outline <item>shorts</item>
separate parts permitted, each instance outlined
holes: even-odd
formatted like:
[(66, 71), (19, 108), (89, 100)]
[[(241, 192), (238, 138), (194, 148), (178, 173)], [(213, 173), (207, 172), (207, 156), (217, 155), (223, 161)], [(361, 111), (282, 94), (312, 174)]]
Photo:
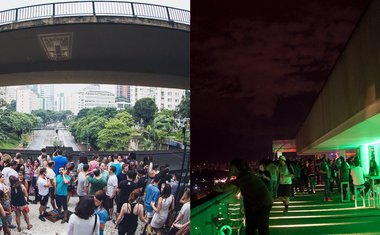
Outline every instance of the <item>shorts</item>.
[(55, 191), (54, 187), (50, 187), (49, 190), (49, 196), (53, 198), (55, 197)]
[(291, 184), (280, 184), (278, 188), (278, 189), (277, 195), (280, 197), (288, 197), (292, 196), (292, 191)]
[(48, 202), (49, 195), (45, 195), (45, 196), (40, 195), (40, 205), (42, 206), (46, 206)]
[(68, 210), (67, 203), (67, 196), (56, 195), (55, 197), (56, 201), (58, 207), (63, 207), (63, 210), (66, 210), (64, 211)]
[(108, 195), (107, 197), (107, 201), (109, 210), (110, 209), (113, 209), (114, 205), (114, 198), (111, 199)]
[(26, 204), (22, 206), (16, 206), (12, 205), (12, 211), (23, 211), (27, 213), (29, 212), (29, 208), (27, 204)]

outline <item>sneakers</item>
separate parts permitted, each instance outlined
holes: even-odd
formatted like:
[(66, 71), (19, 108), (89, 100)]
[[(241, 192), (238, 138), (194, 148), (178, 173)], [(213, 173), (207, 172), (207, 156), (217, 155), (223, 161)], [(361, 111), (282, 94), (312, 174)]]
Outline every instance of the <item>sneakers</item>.
[(16, 226), (12, 224), (7, 226), (11, 229), (15, 229), (16, 227)]
[(38, 217), (41, 221), (45, 222), (46, 220), (43, 215), (41, 215)]
[(53, 212), (55, 213), (59, 213), (58, 209), (54, 209)]
[(289, 212), (288, 211), (288, 207), (290, 206), (285, 204), (284, 210), (283, 213)]

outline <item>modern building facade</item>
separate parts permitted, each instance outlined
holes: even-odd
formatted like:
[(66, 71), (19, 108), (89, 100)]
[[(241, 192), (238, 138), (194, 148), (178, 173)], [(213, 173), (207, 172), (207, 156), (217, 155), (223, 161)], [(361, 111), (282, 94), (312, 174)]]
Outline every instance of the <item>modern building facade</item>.
[(380, 68), (379, 61), (380, 47), (379, 43), (380, 39), (380, 1), (371, 1), (366, 13), (362, 17), (340, 57), (337, 61), (333, 69), (302, 127), (297, 135), (296, 142), (298, 154), (304, 154), (323, 153), (335, 151), (340, 155), (346, 155), (346, 150), (355, 151), (360, 158), (361, 165), (367, 174), (369, 170), (369, 161), (373, 156), (378, 166), (380, 157)]
[(54, 108), (54, 86), (53, 84), (49, 84), (45, 85), (38, 85), (37, 87), (37, 91), (40, 99), (41, 105), (41, 109), (46, 110), (53, 110)]
[(26, 113), (30, 114), (33, 110), (38, 110), (40, 107), (38, 95), (30, 89), (18, 89), (16, 93), (16, 111), (19, 112)]

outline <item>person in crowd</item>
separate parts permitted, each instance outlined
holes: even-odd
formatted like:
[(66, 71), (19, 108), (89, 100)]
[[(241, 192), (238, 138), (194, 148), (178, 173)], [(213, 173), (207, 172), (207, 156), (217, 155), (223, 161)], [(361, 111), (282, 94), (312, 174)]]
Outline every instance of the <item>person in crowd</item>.
[(23, 170), (22, 167), (23, 169), (24, 162), (22, 158), (22, 156), (20, 152), (16, 153), (15, 157), (16, 165), (16, 169), (15, 167), (16, 172), (20, 172), (18, 171)]
[(92, 172), (99, 167), (99, 157), (98, 155), (94, 155), (92, 158), (92, 159), (89, 163), (90, 168), (89, 169), (90, 172)]
[(49, 195), (49, 189), (51, 186), (51, 181), (47, 178), (46, 173), (46, 168), (41, 168), (37, 182), (40, 201), (39, 214), (39, 218), (40, 220), (45, 222), (47, 220), (43, 217), (49, 215), (46, 211)]
[(301, 178), (301, 168), (302, 164), (300, 159), (298, 160), (297, 160), (293, 166), (294, 172), (294, 192), (303, 192), (303, 188)]
[(138, 187), (138, 185), (134, 182), (134, 178), (135, 174), (133, 171), (128, 171), (127, 174), (127, 179), (122, 181), (118, 181), (117, 193), (118, 197), (117, 203), (116, 218), (117, 218), (123, 204), (127, 202), (129, 197), (130, 193)]
[[(5, 222), (3, 222), (3, 227), (13, 229), (17, 226), (12, 224), (12, 220), (11, 211), (12, 213), (11, 207), (11, 203), (10, 199), (11, 195), (10, 189), (5, 183), (5, 178), (3, 174), (1, 172), (0, 175), (0, 189), (3, 193), (3, 195), (1, 198), (1, 204), (6, 212), (6, 215), (4, 216)], [(5, 228), (4, 232), (6, 230)]]
[(117, 177), (115, 173), (116, 171), (116, 167), (114, 166), (110, 166), (109, 173), (109, 178), (107, 182), (107, 189), (106, 193), (108, 200), (108, 202), (109, 214), (111, 220), (113, 216), (114, 204), (114, 200), (116, 195), (116, 191), (118, 186), (118, 182)]
[(145, 197), (144, 204), (145, 209), (147, 218), (147, 222), (150, 223), (151, 219), (152, 219), (155, 212), (151, 204), (153, 202), (156, 204), (158, 201), (160, 194), (160, 190), (158, 187), (159, 184), (161, 179), (159, 175), (156, 175), (153, 179), (152, 183), (148, 185), (146, 189), (146, 193)]
[(137, 184), (139, 189), (140, 188), (142, 189), (141, 194), (142, 196), (145, 192), (145, 189), (147, 185), (147, 183), (146, 170), (142, 168), (140, 169), (138, 169), (138, 179)]
[(66, 170), (63, 167), (59, 168), (59, 173), (56, 178), (56, 200), (59, 214), (60, 213), (61, 213), (63, 207), (63, 217), (61, 223), (65, 223), (67, 221), (68, 217), (67, 195), (68, 193), (68, 185), (70, 184), (71, 178), (70, 176), (66, 175)]
[(138, 200), (140, 192), (140, 189), (134, 189), (130, 194), (127, 202), (123, 204), (119, 215), (117, 218), (116, 223), (116, 227), (118, 230), (118, 234), (120, 235), (131, 234), (135, 234), (138, 225), (138, 221), (139, 219), (143, 221), (145, 221), (144, 214), (144, 210), (143, 206)]
[(48, 179), (50, 182), (51, 188), (50, 186), (49, 191), (50, 203), (53, 209), (53, 212), (58, 213), (58, 212), (55, 201), (56, 181), (55, 183), (55, 180), (56, 174), (54, 171), (55, 166), (55, 162), (53, 161), (49, 162), (48, 161), (48, 166), (46, 169), (46, 175)]
[(38, 190), (37, 181), (39, 174), (40, 167), (38, 159), (37, 159), (33, 161), (33, 166), (32, 170), (33, 176), (32, 180), (33, 179), (32, 183), (34, 188), (34, 197), (35, 195), (34, 201), (32, 201), (33, 204), (37, 204), (38, 201), (39, 203), (39, 197)]
[(258, 174), (263, 181), (264, 183), (267, 187), (270, 192), (271, 192), (271, 176), (270, 172), (265, 169), (265, 167), (264, 163), (260, 163), (259, 165), (259, 169)]
[(214, 191), (225, 192), (236, 192), (240, 191), (244, 199), (244, 203), (246, 220), (246, 234), (255, 234), (256, 230), (258, 230), (260, 235), (265, 235), (269, 234), (269, 215), (273, 201), (269, 191), (261, 179), (252, 173), (248, 164), (242, 158), (235, 158), (230, 163), (229, 176), (226, 182), (223, 186), (217, 186)]
[(118, 178), (118, 182), (122, 182), (123, 180), (127, 180), (127, 176), (128, 168), (129, 168), (128, 164), (125, 164), (125, 162), (122, 166), (122, 172), (117, 176)]
[(89, 165), (87, 164), (83, 164), (83, 166), (78, 175), (78, 182), (77, 189), (77, 193), (79, 197), (80, 198), (86, 195), (88, 195), (89, 190), (88, 186), (89, 184), (87, 178), (87, 174), (89, 169)]
[(291, 195), (291, 189), (292, 179), (294, 175), (294, 172), (290, 164), (286, 160), (285, 156), (280, 156), (279, 161), (280, 161), (279, 170), (279, 184), (278, 193), (279, 199), (283, 202), (284, 206), (284, 213), (288, 211), (289, 203), (289, 198)]
[(110, 165), (111, 166), (115, 166), (116, 170), (115, 175), (116, 173), (117, 178), (121, 173), (122, 169), (122, 165), (118, 160), (118, 156), (122, 156), (122, 155), (120, 152), (117, 157), (115, 155), (111, 155), (112, 159), (112, 161)]
[(313, 159), (308, 159), (307, 162), (307, 167), (308, 179), (310, 186), (310, 193), (314, 193), (315, 195), (315, 188), (316, 186), (315, 181), (316, 171), (315, 166), (313, 162)]
[[(359, 159), (360, 158), (356, 158), (353, 162), (353, 167), (351, 167), (351, 169), (350, 173), (353, 181), (353, 185), (356, 186), (360, 186), (364, 185), (365, 189), (365, 194), (367, 193), (370, 188), (370, 183), (367, 181), (365, 179), (364, 169), (360, 166)], [(354, 195), (355, 198), (358, 195)]]
[[(341, 163), (340, 164), (339, 173), (338, 175), (340, 182), (350, 182), (350, 168), (349, 164), (348, 164), (343, 156), (340, 156), (339, 159)], [(343, 186), (345, 187), (340, 190), (344, 191), (340, 193), (343, 193), (343, 198), (347, 199), (347, 195), (348, 189), (347, 191), (347, 186)]]
[(190, 189), (186, 189), (181, 199), (184, 202), (182, 207), (178, 215), (174, 221), (169, 231), (168, 235), (175, 235), (179, 230), (180, 229), (185, 226), (190, 222)]
[(332, 201), (331, 196), (330, 184), (331, 172), (330, 166), (328, 164), (328, 160), (326, 155), (322, 160), (320, 172), (321, 175), (322, 173), (323, 180), (325, 183), (325, 194), (324, 201)]
[(67, 196), (67, 205), (69, 204), (70, 198), (76, 194), (75, 185), (76, 179), (74, 170), (75, 164), (74, 165), (73, 161), (68, 161), (70, 162), (66, 164), (66, 175), (68, 175), (71, 179), (69, 183), (67, 191), (68, 191)]
[(77, 170), (79, 173), (82, 169), (84, 165), (84, 164), (88, 164), (88, 160), (86, 156), (82, 155), (79, 157), (79, 161), (78, 165)]
[[(32, 179), (33, 175), (32, 168), (33, 170), (32, 163), (32, 162), (30, 158), (29, 157), (24, 165), (24, 174), (25, 172), (24, 176), (25, 180), (26, 181), (28, 186), (27, 189), (28, 195), (29, 195), (31, 190), (30, 189), (32, 185)], [(29, 198), (28, 201), (30, 201)]]
[(175, 196), (177, 192), (179, 184), (178, 180), (179, 176), (175, 173), (173, 174), (172, 175), (172, 179), (171, 177), (170, 183), (172, 190), (171, 194)]
[(107, 209), (107, 197), (104, 191), (102, 190), (98, 190), (94, 195), (94, 201), (96, 209), (95, 212), (99, 217), (100, 224), (99, 231), (99, 235), (103, 235), (104, 231), (105, 225), (109, 217), (109, 215)]
[(70, 216), (69, 221), (68, 231), (67, 235), (99, 235), (100, 225), (100, 220), (98, 216), (95, 212), (95, 203), (93, 197), (86, 195), (81, 197), (75, 209), (75, 213)]
[(102, 178), (100, 174), (100, 170), (99, 169), (95, 169), (93, 172), (93, 176), (88, 176), (87, 179), (90, 185), (90, 190), (89, 195), (94, 195), (97, 191), (106, 189), (107, 183), (103, 178)]
[[(6, 195), (1, 189), (0, 192), (0, 218), (1, 216), (0, 225), (1, 225), (0, 228), (2, 228), (4, 232), (4, 235), (9, 235), (11, 234), (10, 229), (8, 223), (8, 217), (11, 217), (11, 211), (9, 199), (6, 199), (7, 196)], [(9, 208), (7, 210), (4, 205), (6, 200), (8, 200), (9, 202), (7, 203), (9, 206)]]
[(369, 164), (369, 175), (372, 176), (378, 176), (379, 174), (378, 167), (375, 159), (375, 155), (373, 154), (372, 154)]
[(28, 203), (30, 201), (29, 198), (29, 193), (28, 189), (29, 187), (28, 183), (25, 179), (25, 175), (24, 171), (20, 170), (18, 173), (18, 179), (20, 184), (24, 185), (24, 186), (27, 190), (28, 195), (27, 199)]
[(270, 161), (266, 168), (269, 172), (271, 176), (271, 188), (270, 192), (272, 192), (272, 198), (275, 199), (277, 198), (278, 179), (279, 173), (278, 166), (272, 161)]
[(59, 174), (59, 170), (62, 166), (64, 168), (68, 162), (68, 159), (64, 156), (62, 156), (63, 153), (61, 149), (59, 149), (55, 152), (57, 156), (54, 156), (53, 159), (54, 163), (55, 161), (54, 167), (54, 171), (57, 176)]
[(12, 161), (11, 159), (12, 159), (10, 155), (6, 154), (3, 154), (3, 158), (4, 166), (5, 166), (1, 173), (4, 175), (5, 179), (5, 183), (9, 188), (10, 186), (9, 177), (12, 175), (16, 177), (17, 179), (18, 175), (17, 171), (15, 171), (15, 169), (17, 165), (16, 161)]
[(107, 169), (107, 164), (104, 162), (103, 161), (100, 165), (100, 172), (101, 176), (105, 181), (106, 182), (107, 182), (109, 177), (109, 173)]
[(46, 167), (43, 162), (45, 161), (50, 162), (51, 160), (50, 156), (47, 153), (47, 152), (46, 148), (42, 148), (41, 151), (41, 153), (39, 157), (38, 158), (38, 162), (39, 160), (40, 167)]
[(154, 211), (155, 212), (151, 221), (150, 224), (153, 229), (156, 233), (158, 235), (164, 234), (164, 227), (170, 211), (174, 210), (174, 204), (175, 202), (174, 197), (171, 193), (171, 188), (170, 184), (163, 183), (161, 187), (161, 194), (156, 205), (155, 204), (154, 202), (151, 202), (151, 205)]
[(12, 209), (15, 213), (16, 214), (16, 218), (17, 228), (18, 232), (21, 232), (20, 218), (22, 213), (27, 224), (27, 229), (29, 230), (33, 227), (30, 223), (29, 216), (29, 207), (28, 207), (26, 199), (28, 196), (26, 187), (19, 182), (18, 178), (14, 177), (15, 176), (10, 176), (9, 181), (10, 179), (11, 189), (11, 203)]

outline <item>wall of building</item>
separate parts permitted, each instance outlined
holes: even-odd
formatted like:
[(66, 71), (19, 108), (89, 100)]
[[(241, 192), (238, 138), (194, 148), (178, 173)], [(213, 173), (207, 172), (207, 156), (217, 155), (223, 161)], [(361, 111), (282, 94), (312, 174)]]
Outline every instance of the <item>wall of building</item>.
[(367, 119), (380, 112), (380, 64), (380, 26), (380, 1), (372, 1), (370, 6), (354, 32), (344, 51), (338, 60), (322, 90), (297, 136), (297, 152), (301, 153), (347, 129)]

